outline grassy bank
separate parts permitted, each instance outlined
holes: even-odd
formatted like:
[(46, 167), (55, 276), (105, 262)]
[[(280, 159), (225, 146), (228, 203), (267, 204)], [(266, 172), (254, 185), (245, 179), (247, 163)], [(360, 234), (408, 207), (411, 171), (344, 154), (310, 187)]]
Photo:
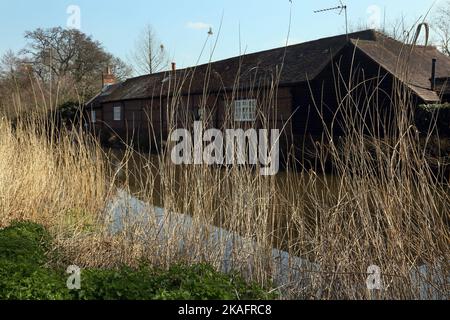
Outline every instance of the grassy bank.
[(14, 222), (10, 227), (0, 230), (0, 299), (79, 300), (137, 300), (160, 299), (166, 300), (177, 299), (189, 300), (216, 299), (266, 299), (275, 297), (257, 286), (248, 284), (238, 275), (226, 275), (218, 273), (211, 267), (205, 264), (189, 266), (176, 265), (166, 270), (156, 269), (145, 265), (134, 269), (125, 266), (113, 269), (86, 269), (81, 271), (81, 290), (68, 290), (66, 283), (69, 275), (62, 269), (52, 263), (52, 259), (59, 253), (51, 250), (53, 241), (48, 231), (42, 226), (34, 223), (26, 222), (18, 223)]

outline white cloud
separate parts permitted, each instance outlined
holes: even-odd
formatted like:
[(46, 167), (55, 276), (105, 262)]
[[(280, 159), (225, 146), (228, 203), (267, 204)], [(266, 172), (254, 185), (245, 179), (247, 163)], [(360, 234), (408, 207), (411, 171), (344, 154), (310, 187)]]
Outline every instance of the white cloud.
[(208, 29), (213, 26), (210, 26), (212, 25), (202, 22), (188, 22), (187, 24), (187, 28), (191, 29), (200, 30)]

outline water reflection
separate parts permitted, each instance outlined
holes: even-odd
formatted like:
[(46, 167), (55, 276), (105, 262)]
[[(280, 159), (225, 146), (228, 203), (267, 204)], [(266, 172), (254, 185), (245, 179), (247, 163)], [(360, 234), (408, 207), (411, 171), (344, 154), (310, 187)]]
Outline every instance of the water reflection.
[[(156, 206), (162, 207), (164, 204), (164, 182), (162, 179), (161, 161), (164, 161), (161, 156), (152, 154), (146, 154), (130, 153), (121, 149), (108, 149), (107, 153), (112, 165), (112, 170), (116, 173), (117, 183), (121, 186), (126, 185), (132, 195), (150, 202)], [(294, 198), (307, 200), (304, 192), (299, 193), (299, 189), (307, 185), (314, 179), (314, 185), (319, 189), (317, 193), (323, 195), (323, 198), (330, 198), (338, 195), (339, 180), (331, 174), (311, 174), (311, 172), (289, 171), (284, 170), (272, 177), (263, 178), (274, 184), (277, 191), (273, 196), (273, 202), (278, 203), (288, 202)], [(175, 181), (174, 185), (180, 189), (190, 187), (185, 185), (188, 180), (184, 174), (187, 167), (178, 166), (172, 174)], [(212, 167), (213, 177), (222, 182), (226, 180), (230, 170), (218, 167)], [(255, 169), (255, 178), (258, 175)]]
[[(300, 247), (301, 243), (292, 243), (294, 239), (300, 239), (300, 230), (314, 230), (318, 219), (318, 206), (322, 207), (328, 203), (330, 207), (339, 193), (338, 179), (331, 175), (318, 175), (310, 172), (292, 171), (280, 171), (276, 176), (260, 177), (257, 170), (249, 174), (248, 170), (240, 175), (237, 168), (210, 167), (174, 166), (170, 163), (161, 163), (164, 159), (158, 155), (130, 153), (124, 150), (112, 149), (107, 151), (120, 188), (126, 188), (130, 194), (155, 206), (192, 215), (209, 215), (206, 219), (216, 226), (237, 232), (245, 236), (254, 232), (248, 228), (256, 223), (262, 223), (267, 229), (267, 236), (274, 247), (281, 249)], [(301, 221), (302, 227), (291, 227), (294, 220)], [(249, 219), (244, 222), (235, 221), (237, 219)]]

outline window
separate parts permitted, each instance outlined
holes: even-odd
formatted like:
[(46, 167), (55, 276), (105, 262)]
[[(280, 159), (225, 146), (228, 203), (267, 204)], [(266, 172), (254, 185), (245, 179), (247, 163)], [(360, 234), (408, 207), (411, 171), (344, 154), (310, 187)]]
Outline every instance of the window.
[(235, 121), (255, 121), (256, 119), (256, 109), (257, 101), (254, 99), (249, 99), (245, 100), (237, 100), (234, 102), (235, 112)]
[(96, 111), (95, 110), (91, 110), (91, 123), (96, 123), (97, 121), (96, 115)]
[(123, 120), (121, 118), (121, 107), (119, 106), (115, 106), (113, 109), (114, 117), (114, 121), (119, 121)]

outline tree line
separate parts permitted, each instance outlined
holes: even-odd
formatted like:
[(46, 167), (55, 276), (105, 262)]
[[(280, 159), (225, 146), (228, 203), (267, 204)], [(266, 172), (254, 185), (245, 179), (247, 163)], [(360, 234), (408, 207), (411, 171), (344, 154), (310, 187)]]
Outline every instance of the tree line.
[[(100, 92), (102, 75), (108, 67), (112, 70), (118, 81), (122, 81), (129, 77), (158, 72), (167, 69), (169, 65), (167, 51), (163, 43), (157, 39), (156, 31), (149, 25), (144, 28), (139, 36), (131, 53), (126, 62), (110, 53), (104, 48), (100, 42), (78, 30), (59, 27), (45, 29), (39, 28), (25, 33), (26, 46), (18, 52), (8, 51), (0, 58), (0, 115), (12, 116), (29, 112), (30, 108), (40, 109), (48, 111), (63, 106), (64, 108), (81, 106), (88, 100)], [(433, 42), (441, 51), (450, 56), (450, 0), (447, 0), (436, 8), (428, 19), (434, 33)], [(407, 27), (403, 19), (395, 21), (388, 29), (384, 25), (382, 31), (395, 38), (407, 42), (412, 29)], [(367, 27), (360, 26), (356, 29), (362, 29)]]
[(25, 32), (26, 47), (17, 52), (9, 50), (0, 58), (0, 113), (14, 118), (19, 114), (27, 113), (32, 109), (38, 109), (46, 112), (60, 108), (67, 109), (68, 105), (77, 108), (102, 90), (102, 75), (107, 69), (111, 69), (118, 81), (122, 81), (132, 76), (157, 72), (165, 69), (169, 65), (164, 45), (157, 40), (156, 34), (151, 26), (147, 26), (136, 42), (134, 51), (126, 62), (110, 53), (101, 44), (90, 36), (78, 30), (59, 27), (45, 29), (39, 28), (35, 30)]

